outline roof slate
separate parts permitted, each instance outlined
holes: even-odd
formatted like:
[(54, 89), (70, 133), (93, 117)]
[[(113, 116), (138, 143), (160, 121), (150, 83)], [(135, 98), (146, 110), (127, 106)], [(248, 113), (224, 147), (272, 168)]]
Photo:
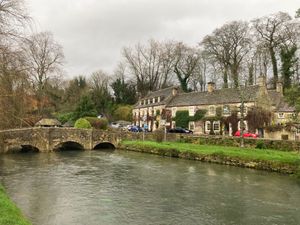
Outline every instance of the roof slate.
[(279, 93), (275, 90), (268, 90), (268, 93), (269, 95), (273, 106), (275, 107), (276, 111), (283, 112), (294, 112), (296, 110), (294, 106), (289, 106), (289, 105), (284, 99), (284, 98), (281, 93)]
[[(238, 89), (229, 88), (227, 89), (221, 89), (215, 90), (212, 92), (201, 92), (183, 93), (178, 95), (169, 102), (168, 107), (184, 106), (197, 105), (209, 105), (222, 104), (237, 103), (241, 102), (241, 100), (240, 93)], [(259, 86), (255, 85), (257, 86), (249, 86), (242, 89), (245, 100), (247, 102), (255, 101), (259, 90)]]
[[(165, 105), (173, 98), (172, 94), (172, 90), (175, 88), (177, 88), (178, 92), (182, 92), (181, 91), (178, 87), (179, 86), (173, 86), (171, 87), (170, 87), (156, 91), (148, 93), (145, 97), (139, 100), (134, 106), (134, 108), (144, 108), (161, 105)], [(161, 97), (161, 101), (159, 102), (154, 103), (150, 104), (143, 105), (139, 105), (139, 102), (142, 100), (146, 100), (151, 98), (155, 98), (156, 97)]]

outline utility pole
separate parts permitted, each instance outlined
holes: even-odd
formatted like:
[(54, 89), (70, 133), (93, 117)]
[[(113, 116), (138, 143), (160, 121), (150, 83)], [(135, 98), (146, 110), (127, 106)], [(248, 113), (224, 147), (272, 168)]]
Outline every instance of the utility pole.
[[(244, 115), (245, 109), (245, 104), (246, 98), (245, 100), (246, 96), (244, 95), (248, 93), (245, 93), (245, 87), (243, 91), (241, 86), (239, 86), (239, 95), (241, 103), (240, 108), (240, 116), (241, 114), (240, 121), (240, 147), (243, 148), (244, 146), (244, 135), (245, 123), (244, 118), (245, 120), (245, 113)], [(246, 88), (246, 85), (245, 86)]]

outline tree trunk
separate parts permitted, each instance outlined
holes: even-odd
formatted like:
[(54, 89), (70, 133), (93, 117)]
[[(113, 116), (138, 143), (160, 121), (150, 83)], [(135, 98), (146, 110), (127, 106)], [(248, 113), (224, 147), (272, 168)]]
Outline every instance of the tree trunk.
[(223, 88), (228, 88), (228, 72), (227, 68), (225, 68), (223, 76)]
[(277, 62), (275, 54), (274, 47), (269, 47), (269, 51), (271, 59), (272, 66), (273, 70), (273, 88), (276, 88), (276, 84), (278, 80), (278, 71)]

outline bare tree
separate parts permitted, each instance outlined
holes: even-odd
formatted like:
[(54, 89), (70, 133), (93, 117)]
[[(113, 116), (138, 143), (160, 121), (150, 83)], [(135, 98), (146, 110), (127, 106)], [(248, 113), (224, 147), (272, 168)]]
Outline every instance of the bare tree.
[(180, 83), (181, 87), (184, 92), (188, 92), (188, 84), (193, 75), (197, 72), (197, 67), (200, 57), (197, 50), (194, 48), (189, 47), (180, 42), (176, 44), (175, 52), (174, 56), (176, 60), (174, 66), (174, 73), (176, 74), (177, 78)]
[(292, 39), (292, 37), (287, 26), (288, 22), (292, 19), (290, 15), (282, 12), (277, 13), (266, 16), (253, 20), (252, 22), (255, 33), (256, 31), (257, 42), (262, 46), (268, 50), (272, 65), (273, 75), (273, 82), (274, 88), (278, 79), (278, 65), (276, 56), (278, 53), (280, 45)]
[(207, 77), (208, 75), (208, 60), (204, 52), (199, 52), (199, 59), (195, 72), (192, 77), (191, 80), (192, 80), (193, 90), (196, 91), (205, 91)]
[(212, 34), (205, 37), (201, 43), (203, 46), (206, 53), (211, 59), (219, 63), (219, 65), (223, 70), (223, 77), (224, 87), (227, 88), (228, 86), (228, 79), (230, 74), (233, 81), (235, 87), (238, 87), (239, 81), (239, 72), (241, 65), (242, 61), (249, 50), (250, 40), (248, 34), (248, 23), (240, 21), (234, 21), (224, 25), (220, 28), (214, 30)]
[[(60, 67), (63, 63), (64, 55), (61, 46), (53, 39), (53, 35), (48, 32), (43, 32), (41, 33), (35, 34), (30, 37), (24, 41), (23, 53), (26, 60), (26, 64), (29, 75), (30, 74), (33, 87), (36, 92), (37, 98), (39, 103), (41, 104), (44, 93), (45, 86), (50, 79), (58, 74)], [(43, 106), (39, 104), (39, 113)]]
[(23, 36), (22, 32), (26, 26), (27, 25), (29, 25), (30, 18), (27, 13), (23, 0), (0, 0), (0, 49), (1, 51), (1, 46), (5, 43), (10, 43), (19, 39), (19, 37)]
[(134, 75), (136, 82), (137, 86), (137, 90), (142, 96), (146, 95), (150, 91), (154, 91), (158, 89), (166, 87), (172, 84), (172, 76), (175, 61), (174, 54), (175, 45), (171, 42), (162, 43), (154, 40), (150, 40), (146, 45), (138, 44), (133, 48), (128, 47), (123, 49), (123, 54), (125, 61), (128, 66), (128, 70)]

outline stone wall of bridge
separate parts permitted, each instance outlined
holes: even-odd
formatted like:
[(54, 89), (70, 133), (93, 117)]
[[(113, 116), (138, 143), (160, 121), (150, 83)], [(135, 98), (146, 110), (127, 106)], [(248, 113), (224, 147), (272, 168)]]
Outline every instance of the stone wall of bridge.
[(135, 134), (120, 132), (103, 131), (99, 130), (87, 129), (63, 128), (28, 128), (24, 129), (20, 129), (8, 130), (0, 131), (0, 153), (7, 153), (7, 152), (22, 148), (22, 146), (31, 146), (37, 149), (41, 152), (46, 152), (55, 151), (58, 147), (64, 143), (70, 142), (79, 144), (82, 148), (87, 150), (94, 149), (98, 144), (108, 143), (116, 147), (125, 138), (134, 139)]

